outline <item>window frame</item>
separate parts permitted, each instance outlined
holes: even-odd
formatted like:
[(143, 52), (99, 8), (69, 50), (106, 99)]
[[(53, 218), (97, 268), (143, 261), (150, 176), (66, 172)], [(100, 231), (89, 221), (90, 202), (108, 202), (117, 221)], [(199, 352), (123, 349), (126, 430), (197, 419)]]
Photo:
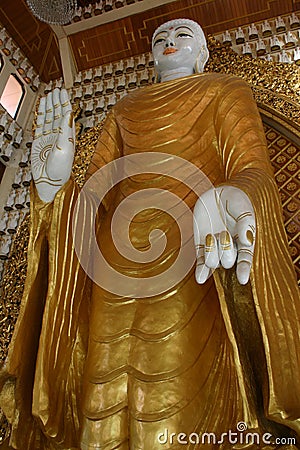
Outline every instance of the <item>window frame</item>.
[[(2, 103), (0, 103), (1, 107), (11, 116), (13, 120), (16, 120), (17, 117), (23, 102), (26, 92), (24, 84), (20, 78), (14, 73), (10, 73), (8, 77), (7, 78), (5, 85), (0, 96), (0, 100), (6, 88), (8, 83), (12, 76), (16, 81), (17, 81), (21, 88), (21, 95), (19, 99), (18, 105), (13, 116), (9, 112)], [(0, 69), (0, 73), (1, 71), (3, 69)]]

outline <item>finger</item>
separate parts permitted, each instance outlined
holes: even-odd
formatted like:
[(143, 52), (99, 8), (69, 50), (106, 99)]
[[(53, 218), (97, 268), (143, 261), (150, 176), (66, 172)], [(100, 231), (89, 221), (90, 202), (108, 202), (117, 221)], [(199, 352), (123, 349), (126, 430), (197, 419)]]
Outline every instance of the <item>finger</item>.
[(43, 130), (43, 134), (50, 134), (51, 130), (52, 132), (53, 122), (53, 111), (52, 96), (52, 92), (50, 92), (47, 94), (46, 101), (46, 112), (44, 125)]
[(66, 149), (68, 147), (72, 148), (74, 151), (75, 139), (75, 127), (74, 122), (73, 113), (74, 112), (70, 111), (65, 115), (64, 115), (61, 121), (61, 123), (59, 131), (59, 135), (56, 146), (58, 150)]
[(201, 240), (202, 242), (196, 246), (197, 261), (195, 275), (197, 283), (201, 284), (205, 283), (209, 276), (211, 271), (210, 270), (205, 264), (205, 253), (204, 236)]
[(60, 124), (62, 117), (62, 109), (60, 101), (60, 91), (57, 87), (53, 92), (53, 105), (54, 109), (53, 126), (53, 132), (58, 133)]
[(244, 285), (248, 283), (250, 275), (251, 267), (252, 266), (248, 263), (244, 261), (240, 261), (237, 265), (236, 273), (237, 277), (238, 280), (241, 285)]
[(219, 259), (220, 261), (222, 266), (226, 269), (233, 267), (234, 264), (236, 260), (237, 252), (236, 247), (230, 234), (227, 230), (225, 230), (220, 233), (219, 238)]
[(205, 254), (204, 252), (205, 258), (205, 262), (206, 266), (212, 269), (218, 268), (219, 264), (219, 255), (217, 241), (216, 237), (212, 234), (207, 234), (205, 238)]
[(72, 111), (72, 108), (67, 91), (65, 90), (67, 89), (61, 89), (60, 94), (60, 100), (62, 111), (62, 115), (64, 116), (70, 111)]
[(255, 219), (254, 212), (249, 211), (240, 215), (237, 219), (237, 229), (238, 239), (241, 243), (243, 245), (247, 247), (249, 246), (250, 247), (254, 245), (255, 235)]
[(243, 245), (240, 241), (237, 241), (238, 248), (237, 267), (236, 272), (239, 283), (243, 285), (247, 283), (249, 279), (253, 260), (253, 252), (254, 246), (248, 247), (244, 247), (244, 243)]
[(199, 263), (197, 262), (196, 270), (195, 273), (195, 277), (198, 284), (204, 284), (207, 280), (211, 274), (211, 270), (204, 264), (199, 261)]
[(36, 139), (42, 135), (43, 128), (44, 124), (46, 107), (46, 98), (41, 96), (40, 101), (37, 116), (36, 126), (34, 138)]

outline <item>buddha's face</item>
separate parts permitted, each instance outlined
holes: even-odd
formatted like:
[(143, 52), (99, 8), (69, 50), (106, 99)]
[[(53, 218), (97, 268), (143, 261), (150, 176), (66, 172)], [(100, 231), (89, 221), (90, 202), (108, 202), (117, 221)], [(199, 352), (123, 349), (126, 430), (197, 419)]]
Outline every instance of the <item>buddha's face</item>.
[(158, 29), (153, 38), (153, 49), (152, 47), (154, 61), (157, 72), (160, 73), (178, 68), (186, 67), (192, 73), (195, 67), (197, 59), (203, 45), (196, 31), (191, 24), (189, 20), (186, 24), (184, 21), (179, 22), (174, 20), (174, 22), (170, 21)]

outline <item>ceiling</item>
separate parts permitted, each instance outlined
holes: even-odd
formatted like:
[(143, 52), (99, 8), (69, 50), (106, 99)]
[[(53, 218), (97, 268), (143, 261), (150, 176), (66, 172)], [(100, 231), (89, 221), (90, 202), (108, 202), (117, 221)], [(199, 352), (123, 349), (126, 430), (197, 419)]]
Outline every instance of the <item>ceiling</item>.
[[(27, 7), (25, 0), (0, 0), (0, 21), (38, 73), (41, 80), (45, 82), (62, 77), (64, 60), (62, 64), (60, 51), (64, 56), (61, 43), (66, 41), (76, 72), (123, 59), (149, 51), (152, 33), (158, 25), (169, 19), (183, 17), (197, 20), (202, 26), (206, 34), (215, 34), (244, 25), (295, 12), (299, 15), (300, 7), (300, 0), (161, 0), (113, 0), (114, 5), (119, 5), (112, 10), (104, 12), (96, 16), (62, 27), (48, 25), (35, 18)], [(78, 0), (78, 5), (84, 6), (96, 1)], [(105, 6), (107, 0), (103, 0)]]

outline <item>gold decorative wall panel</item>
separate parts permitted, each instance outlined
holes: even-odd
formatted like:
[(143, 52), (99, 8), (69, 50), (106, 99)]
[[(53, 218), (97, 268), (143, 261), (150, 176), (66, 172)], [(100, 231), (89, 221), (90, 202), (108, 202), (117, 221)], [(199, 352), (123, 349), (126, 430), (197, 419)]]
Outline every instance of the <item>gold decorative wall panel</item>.
[(299, 283), (300, 281), (300, 147), (296, 145), (284, 135), (283, 135), (273, 127), (265, 124), (265, 130), (271, 161), (274, 168), (274, 174), (279, 190), (283, 208), (285, 227), (289, 243), (290, 253), (294, 263)]

